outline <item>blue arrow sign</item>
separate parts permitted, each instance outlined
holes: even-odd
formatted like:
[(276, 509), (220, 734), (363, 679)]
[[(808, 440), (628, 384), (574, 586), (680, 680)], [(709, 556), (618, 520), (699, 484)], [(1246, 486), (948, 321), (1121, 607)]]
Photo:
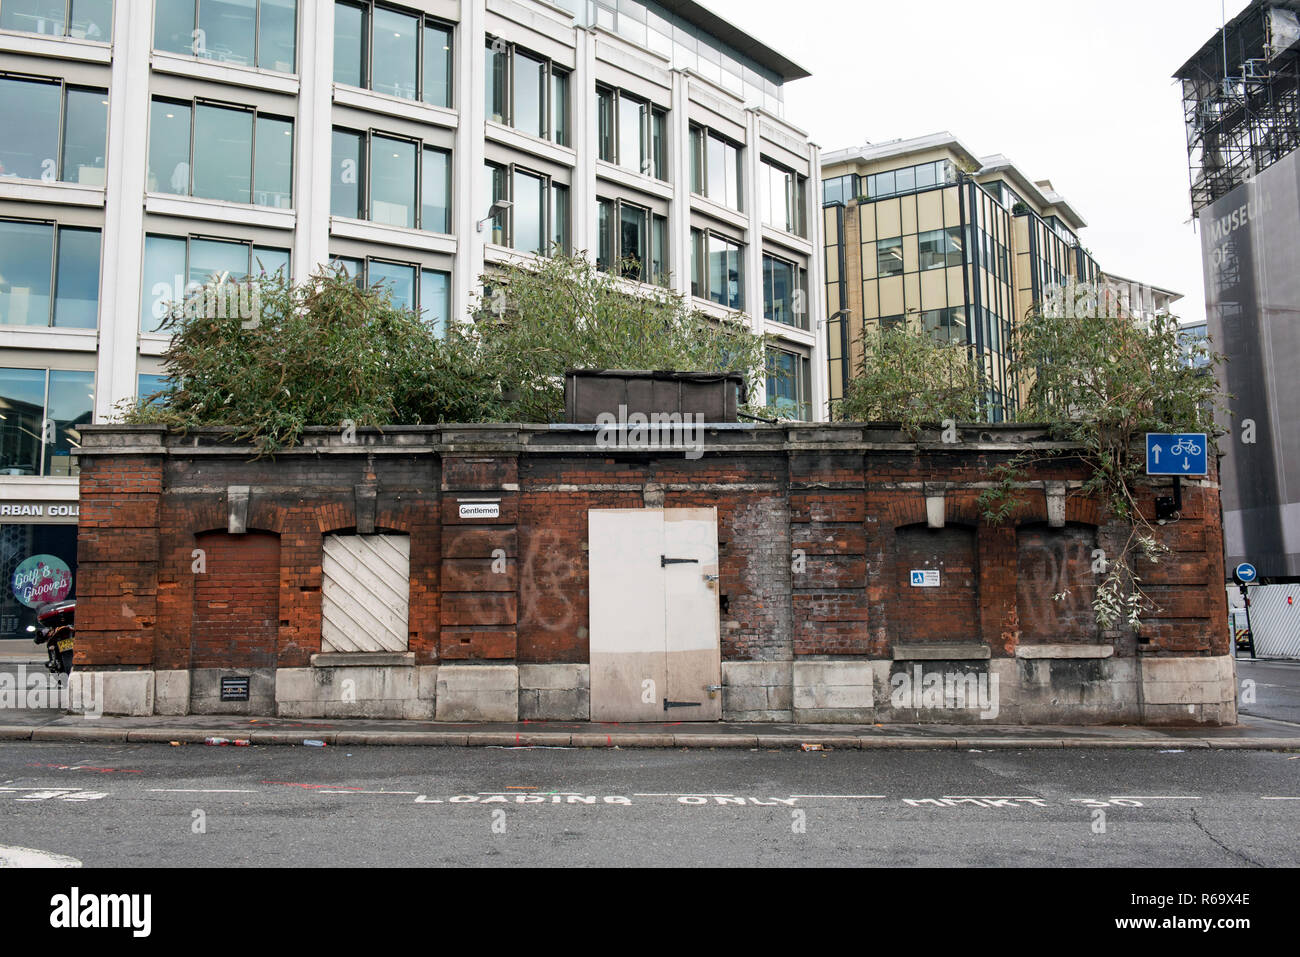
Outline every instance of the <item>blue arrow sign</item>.
[(1147, 475), (1172, 475), (1202, 477), (1208, 474), (1208, 436), (1204, 434), (1174, 434), (1148, 433), (1146, 437)]
[(1258, 573), (1256, 568), (1253, 564), (1247, 563), (1241, 563), (1235, 569), (1234, 576), (1239, 583), (1244, 584), (1250, 584), (1256, 581), (1258, 577)]

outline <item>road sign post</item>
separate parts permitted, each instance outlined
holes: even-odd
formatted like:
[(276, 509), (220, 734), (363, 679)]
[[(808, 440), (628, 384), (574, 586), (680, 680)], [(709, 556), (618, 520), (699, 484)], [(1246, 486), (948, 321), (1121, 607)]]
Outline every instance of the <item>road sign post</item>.
[[(1246, 613), (1247, 627), (1247, 641), (1252, 660), (1256, 659), (1256, 655), (1250, 609), (1250, 599), (1248, 591), (1248, 585), (1258, 582), (1258, 570), (1252, 563), (1244, 562), (1237, 566), (1234, 572), (1234, 578), (1237, 582), (1242, 596)], [(1236, 651), (1234, 634), (1233, 647), (1234, 658)]]
[(1157, 521), (1163, 522), (1173, 519), (1181, 512), (1182, 502), (1180, 478), (1185, 477), (1202, 477), (1208, 475), (1208, 435), (1203, 433), (1182, 434), (1146, 433), (1146, 446), (1147, 474), (1151, 476), (1174, 476), (1173, 497), (1157, 497), (1155, 501)]

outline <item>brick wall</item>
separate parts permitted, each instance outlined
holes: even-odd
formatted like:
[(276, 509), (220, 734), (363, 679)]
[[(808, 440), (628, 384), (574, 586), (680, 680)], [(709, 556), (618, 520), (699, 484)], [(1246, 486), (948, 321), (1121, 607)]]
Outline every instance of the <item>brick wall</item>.
[[(1170, 552), (1159, 565), (1138, 567), (1153, 605), (1142, 633), (1098, 631), (1091, 613), (1095, 550), (1116, 554), (1129, 531), (1078, 489), (1088, 473), (1063, 455), (1031, 469), (1013, 517), (1001, 527), (984, 522), (977, 498), (997, 464), (1045, 437), (1022, 427), (982, 427), (951, 447), (930, 436), (918, 446), (893, 433), (845, 426), (710, 430), (700, 459), (674, 452), (600, 449), (582, 428), (457, 427), (362, 430), (349, 446), (336, 431), (311, 430), (303, 447), (263, 460), (221, 444), (218, 433), (169, 438), (157, 429), (108, 426), (88, 428), (82, 457), (78, 660), (85, 665), (155, 667), (305, 666), (320, 649), (323, 536), (392, 531), (411, 536), (409, 647), (418, 662), (580, 663), (589, 660), (587, 517), (590, 509), (716, 507), (718, 519), (722, 657), (729, 662), (783, 662), (806, 656), (888, 658), (899, 641), (982, 641), (994, 658), (1014, 656), (1020, 644), (1066, 641), (1114, 643), (1117, 655), (1221, 655), (1229, 652), (1218, 494), (1214, 481), (1184, 485), (1182, 517), (1158, 532)], [(1049, 527), (1048, 485), (1064, 488), (1064, 528)], [(923, 567), (941, 570), (941, 589), (913, 589), (907, 573)], [(462, 517), (461, 504), (495, 503), (496, 517)], [(926, 500), (942, 496), (941, 527), (935, 527)], [(196, 574), (194, 551), (205, 551), (208, 571)], [(1141, 506), (1152, 515), (1155, 489), (1144, 489)]]

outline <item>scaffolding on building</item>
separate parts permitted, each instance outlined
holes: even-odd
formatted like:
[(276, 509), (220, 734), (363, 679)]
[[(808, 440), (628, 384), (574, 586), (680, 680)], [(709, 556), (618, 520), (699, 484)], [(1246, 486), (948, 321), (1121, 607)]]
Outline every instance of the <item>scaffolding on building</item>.
[(1188, 150), (1192, 206), (1195, 214), (1300, 147), (1300, 0), (1254, 0), (1174, 75), (1182, 83)]

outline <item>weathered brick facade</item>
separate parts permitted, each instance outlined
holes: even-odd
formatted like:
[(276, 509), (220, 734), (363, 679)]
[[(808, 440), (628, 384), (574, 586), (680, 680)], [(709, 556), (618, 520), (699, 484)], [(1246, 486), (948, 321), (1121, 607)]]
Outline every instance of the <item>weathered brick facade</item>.
[[(849, 426), (709, 427), (699, 459), (675, 450), (597, 449), (594, 427), (496, 426), (361, 430), (350, 444), (337, 431), (312, 430), (301, 448), (259, 460), (208, 432), (171, 437), (156, 429), (107, 426), (87, 429), (82, 458), (78, 598), (78, 666), (109, 671), (142, 670), (159, 674), (158, 711), (274, 709), (280, 713), (456, 716), (452, 703), (501, 679), (508, 717), (510, 675), (530, 717), (584, 717), (581, 677), (550, 688), (546, 675), (579, 675), (588, 660), (588, 510), (716, 507), (726, 717), (777, 720), (963, 720), (949, 707), (921, 715), (889, 708), (897, 675), (912, 662), (1002, 677), (1002, 720), (1234, 722), (1217, 485), (1211, 480), (1184, 483), (1182, 518), (1159, 530), (1171, 553), (1141, 574), (1155, 603), (1140, 633), (1099, 631), (1092, 610), (1098, 556), (1117, 554), (1128, 532), (1081, 491), (1085, 467), (1063, 455), (1031, 468), (1012, 520), (998, 527), (983, 521), (977, 498), (998, 464), (1044, 436), (1026, 428), (982, 427), (947, 445), (935, 434), (915, 444), (890, 431)], [(312, 697), (334, 680), (330, 667), (365, 668), (368, 662), (334, 662), (321, 653), (322, 549), (327, 534), (410, 535), (408, 654), (385, 662), (413, 688), (330, 705)], [(253, 701), (222, 704), (211, 690), (217, 676), (253, 673)], [(912, 588), (909, 572), (942, 568), (943, 588)], [(496, 518), (461, 517), (461, 504), (499, 502)], [(519, 674), (540, 675), (541, 690), (521, 684)], [(1151, 515), (1154, 489), (1145, 488), (1141, 506)]]

